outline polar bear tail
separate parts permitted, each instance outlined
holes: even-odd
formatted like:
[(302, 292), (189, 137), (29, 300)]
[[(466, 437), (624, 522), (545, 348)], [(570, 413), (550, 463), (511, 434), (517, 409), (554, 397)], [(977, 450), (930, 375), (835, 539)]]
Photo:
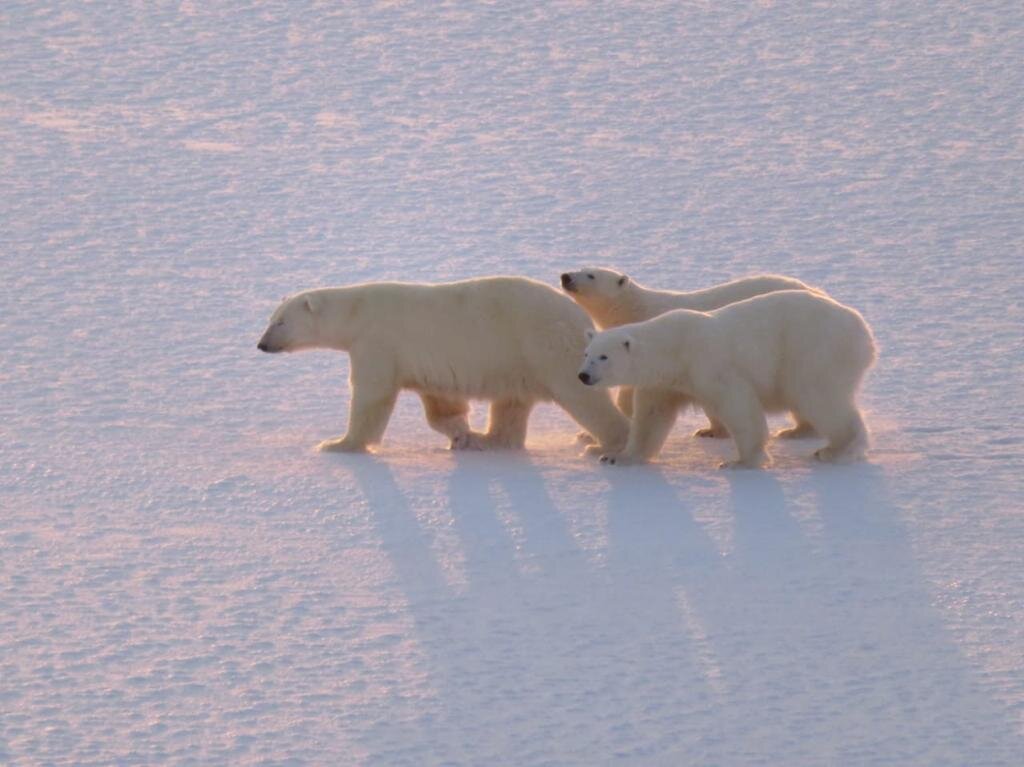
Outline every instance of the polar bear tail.
[(851, 345), (851, 361), (861, 372), (861, 376), (877, 362), (878, 353), (877, 344), (871, 329), (860, 313), (851, 308), (851, 312), (855, 319), (856, 326), (851, 334), (853, 341)]

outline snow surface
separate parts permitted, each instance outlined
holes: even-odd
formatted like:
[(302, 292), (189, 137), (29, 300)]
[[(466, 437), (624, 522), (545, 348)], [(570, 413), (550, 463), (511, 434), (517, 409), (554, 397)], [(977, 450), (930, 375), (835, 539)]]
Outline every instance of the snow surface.
[[(1018, 765), (1024, 753), (1024, 307), (1024, 5), (1009, 2), (513, 2), (7, 3), (0, 6), (0, 387), (0, 762), (13, 764), (720, 765)], [(376, 456), (318, 455), (311, 447), (345, 428), (347, 359), (339, 354), (259, 355), (254, 345), (279, 297), (301, 288), (376, 279), (444, 280), (497, 272), (526, 274), (555, 284), (559, 271), (588, 263), (618, 266), (649, 285), (691, 289), (760, 270), (797, 275), (864, 311), (883, 349), (863, 395), (876, 445), (870, 463), (846, 468), (812, 465), (813, 441), (777, 447), (771, 472), (722, 472), (711, 468), (731, 447), (688, 437), (701, 418), (686, 416), (656, 466), (605, 468), (576, 455), (573, 423), (551, 406), (536, 411), (524, 455), (452, 454), (426, 426), (415, 397), (403, 397)]]

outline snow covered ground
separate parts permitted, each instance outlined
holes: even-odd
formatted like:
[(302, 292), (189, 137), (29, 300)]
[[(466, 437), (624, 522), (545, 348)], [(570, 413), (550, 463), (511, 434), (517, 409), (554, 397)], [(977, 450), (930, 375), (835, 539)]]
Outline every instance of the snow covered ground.
[[(46, 3), (6, 0), (0, 21), (0, 764), (731, 765), (1020, 765), (1024, 748), (1024, 8), (1019, 1), (866, 3), (698, 2), (204, 2)], [(605, 468), (577, 456), (573, 423), (551, 406), (536, 411), (525, 455), (453, 454), (425, 424), (415, 397), (402, 398), (380, 452), (372, 456), (321, 455), (311, 447), (345, 428), (347, 359), (338, 354), (260, 355), (254, 345), (279, 297), (301, 288), (374, 279), (444, 280), (504, 271), (547, 280), (582, 264), (613, 264), (652, 286), (695, 288), (759, 270), (790, 274), (820, 285), (866, 314), (883, 349), (863, 396), (877, 445), (867, 465), (813, 466), (814, 441), (777, 447), (770, 472), (720, 472), (711, 467), (731, 446), (688, 437), (700, 418), (685, 417), (657, 465)]]

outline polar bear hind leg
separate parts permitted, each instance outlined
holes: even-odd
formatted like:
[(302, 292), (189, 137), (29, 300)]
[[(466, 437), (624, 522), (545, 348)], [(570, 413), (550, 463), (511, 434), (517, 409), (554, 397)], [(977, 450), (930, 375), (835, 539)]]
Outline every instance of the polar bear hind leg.
[(861, 460), (865, 457), (868, 444), (868, 434), (861, 413), (853, 403), (853, 393), (844, 391), (830, 392), (820, 390), (800, 398), (798, 410), (793, 410), (798, 423), (807, 422), (817, 433), (827, 440), (826, 446), (815, 452), (815, 458), (824, 462), (845, 463)]
[(576, 434), (576, 442), (581, 445), (586, 446), (595, 445), (597, 441), (589, 432), (581, 431)]
[(738, 456), (737, 460), (720, 463), (720, 468), (760, 468), (770, 461), (764, 447), (768, 437), (768, 428), (763, 409), (752, 386), (745, 380), (734, 378), (721, 387), (714, 401), (706, 403), (709, 416), (723, 424), (731, 435), (737, 448)]
[(779, 431), (774, 435), (776, 439), (798, 439), (809, 438), (817, 436), (817, 432), (812, 424), (794, 414), (795, 424), (794, 426)]
[(529, 417), (534, 402), (515, 399), (498, 399), (491, 402), (489, 414), (488, 429), (484, 436), (485, 446), (493, 448), (506, 449), (523, 449), (525, 445)]
[(452, 449), (465, 440), (470, 431), (468, 420), (469, 404), (467, 400), (459, 397), (434, 394), (420, 394), (428, 423), (432, 428), (450, 439)]
[(708, 414), (709, 422), (708, 426), (700, 429), (694, 432), (694, 437), (709, 438), (727, 438), (730, 436), (728, 430), (722, 423)]
[(475, 432), (468, 429), (463, 433), (452, 438), (451, 450), (524, 449), (529, 416), (534, 402), (515, 399), (498, 399), (491, 402), (489, 416), (488, 429), (486, 433)]
[(823, 423), (819, 420), (815, 425), (818, 432), (828, 440), (828, 444), (815, 452), (814, 457), (820, 461), (834, 463), (848, 463), (865, 460), (868, 446), (868, 433), (861, 414), (855, 406), (847, 404), (831, 415)]

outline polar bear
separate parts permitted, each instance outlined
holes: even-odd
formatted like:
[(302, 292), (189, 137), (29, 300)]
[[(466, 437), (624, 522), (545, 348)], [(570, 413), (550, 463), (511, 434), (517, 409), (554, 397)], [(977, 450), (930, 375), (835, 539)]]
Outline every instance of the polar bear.
[[(531, 409), (535, 402), (554, 400), (609, 451), (621, 450), (628, 435), (628, 420), (617, 410), (607, 392), (580, 385), (575, 371), (586, 342), (584, 332), (593, 328), (585, 312), (556, 290), (540, 282), (520, 277), (489, 277), (437, 285), (387, 282), (308, 290), (285, 300), (275, 311), (257, 348), (267, 353), (319, 348), (342, 350), (350, 353), (352, 400), (347, 435), (320, 443), (319, 449), (327, 451), (363, 451), (380, 442), (400, 389), (414, 390), (421, 396), (429, 426), (448, 437), (452, 449), (523, 448)], [(482, 434), (469, 430), (468, 399), (485, 399), (491, 402), (488, 430)]]
[(689, 292), (650, 289), (641, 285), (623, 273), (603, 268), (586, 268), (578, 271), (562, 273), (560, 279), (564, 291), (586, 310), (600, 330), (607, 329), (625, 324), (641, 322), (674, 309), (688, 309), (707, 312), (755, 296), (783, 290), (806, 290), (820, 292), (795, 278), (775, 275), (758, 275), (741, 278), (705, 289)]
[[(783, 290), (807, 290), (821, 292), (794, 278), (775, 275), (758, 275), (741, 278), (698, 291), (684, 292), (651, 289), (641, 285), (623, 273), (606, 268), (585, 268), (574, 272), (562, 273), (560, 279), (563, 290), (585, 309), (599, 329), (607, 329), (629, 323), (641, 322), (675, 309), (709, 311), (755, 296)], [(794, 427), (779, 431), (776, 436), (782, 438), (799, 438), (814, 435), (809, 425), (798, 420)], [(727, 429), (710, 416), (709, 425), (694, 434), (700, 437), (728, 437)], [(633, 413), (633, 393), (630, 387), (621, 387), (617, 396), (617, 404), (627, 416)]]
[(859, 313), (823, 295), (806, 291), (780, 291), (744, 300), (708, 313), (678, 309), (644, 322), (624, 325), (591, 336), (578, 377), (587, 385), (636, 387), (636, 400), (629, 438), (624, 451), (608, 453), (601, 460), (610, 463), (642, 462), (657, 455), (673, 423), (680, 404), (693, 400), (725, 425), (737, 445), (738, 459), (723, 466), (759, 467), (767, 463), (765, 411), (789, 410), (827, 439), (828, 444), (814, 455), (822, 461), (844, 462), (862, 459), (867, 447), (867, 431), (854, 399), (862, 378), (877, 356), (872, 332)]

